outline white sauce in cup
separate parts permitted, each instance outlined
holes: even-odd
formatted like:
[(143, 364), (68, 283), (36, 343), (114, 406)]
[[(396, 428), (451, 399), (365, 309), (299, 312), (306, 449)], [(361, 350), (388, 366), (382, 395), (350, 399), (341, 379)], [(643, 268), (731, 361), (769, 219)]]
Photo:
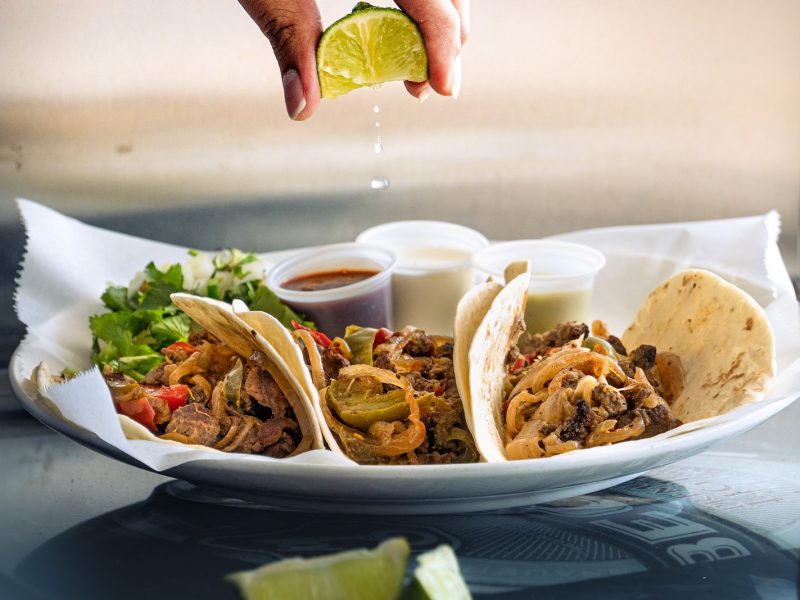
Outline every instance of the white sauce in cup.
[(356, 241), (381, 245), (391, 250), (397, 255), (398, 261), (392, 276), (394, 326), (397, 330), (411, 324), (433, 334), (452, 335), (456, 306), (463, 294), (473, 285), (475, 275), (472, 263), (472, 255), (477, 251), (488, 246), (488, 240), (477, 231), (452, 223), (432, 221), (401, 221), (377, 226), (365, 231), (358, 236)]

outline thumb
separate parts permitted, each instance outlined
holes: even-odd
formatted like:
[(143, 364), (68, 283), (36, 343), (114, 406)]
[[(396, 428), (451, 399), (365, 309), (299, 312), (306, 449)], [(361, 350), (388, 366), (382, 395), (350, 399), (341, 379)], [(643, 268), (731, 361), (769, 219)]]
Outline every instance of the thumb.
[(320, 100), (320, 92), (316, 66), (316, 49), (322, 30), (320, 15), (315, 0), (239, 0), (243, 7), (270, 41), (280, 69), (287, 112), (292, 119), (305, 120), (315, 112)]

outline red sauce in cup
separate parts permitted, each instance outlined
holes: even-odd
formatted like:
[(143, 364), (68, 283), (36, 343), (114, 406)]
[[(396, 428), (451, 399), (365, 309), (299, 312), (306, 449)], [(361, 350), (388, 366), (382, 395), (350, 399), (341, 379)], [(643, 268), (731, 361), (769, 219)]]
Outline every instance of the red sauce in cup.
[(281, 283), (281, 287), (285, 289), (300, 291), (315, 291), (332, 289), (341, 287), (362, 281), (379, 273), (377, 270), (366, 270), (340, 269), (329, 271), (319, 272), (301, 275), (290, 279)]
[(343, 335), (347, 326), (351, 324), (378, 328), (383, 327), (392, 328), (392, 294), (391, 290), (392, 272), (397, 260), (393, 252), (377, 245), (350, 242), (319, 247), (288, 257), (274, 266), (268, 274), (268, 285), (283, 302), (315, 323), (317, 328), (331, 338)]

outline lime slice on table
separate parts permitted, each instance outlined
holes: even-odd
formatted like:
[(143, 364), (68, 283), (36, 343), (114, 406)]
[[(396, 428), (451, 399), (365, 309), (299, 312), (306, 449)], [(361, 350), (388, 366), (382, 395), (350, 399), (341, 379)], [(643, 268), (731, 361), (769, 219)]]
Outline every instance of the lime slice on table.
[(242, 597), (248, 600), (349, 600), (353, 599), (372, 600), (392, 600), (398, 598), (401, 591), (409, 554), (409, 545), (404, 538), (391, 538), (372, 550), (359, 549), (308, 559), (293, 558), (269, 564), (253, 570), (230, 574), (225, 578), (239, 587)]
[(327, 28), (321, 37), (317, 52), (317, 66), (322, 98), (335, 98), (360, 87), (375, 85), (390, 81), (404, 80), (422, 82), (428, 79), (428, 66), (427, 55), (423, 39), (417, 25), (403, 12), (397, 9), (376, 7), (361, 1), (350, 13)]
[(450, 545), (442, 545), (417, 557), (418, 565), (414, 572), (414, 581), (403, 597), (403, 600), (471, 600), (472, 596), (460, 572), (457, 558)]

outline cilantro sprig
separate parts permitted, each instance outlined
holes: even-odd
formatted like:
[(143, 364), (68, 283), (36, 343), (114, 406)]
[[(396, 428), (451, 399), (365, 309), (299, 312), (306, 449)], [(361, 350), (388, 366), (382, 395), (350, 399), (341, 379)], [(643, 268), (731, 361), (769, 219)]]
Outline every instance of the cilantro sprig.
[[(291, 321), (296, 320), (313, 327), (313, 323), (308, 322), (279, 300), (277, 296), (263, 284), (263, 271), (259, 279), (247, 278), (252, 275), (245, 267), (259, 260), (254, 254), (232, 249), (212, 257), (213, 272), (207, 280), (196, 284), (192, 289), (186, 289), (182, 265), (178, 263), (159, 268), (151, 261), (146, 267), (133, 288), (110, 283), (100, 298), (109, 312), (90, 316), (89, 323), (93, 338), (92, 361), (99, 366), (127, 374), (138, 381), (165, 360), (160, 350), (176, 342), (186, 340), (192, 329), (191, 319), (170, 301), (170, 294), (177, 292), (189, 292), (231, 302), (235, 299), (243, 300), (251, 309), (263, 311), (275, 316), (285, 327), (291, 327)], [(192, 250), (189, 255), (195, 257), (200, 254)]]

